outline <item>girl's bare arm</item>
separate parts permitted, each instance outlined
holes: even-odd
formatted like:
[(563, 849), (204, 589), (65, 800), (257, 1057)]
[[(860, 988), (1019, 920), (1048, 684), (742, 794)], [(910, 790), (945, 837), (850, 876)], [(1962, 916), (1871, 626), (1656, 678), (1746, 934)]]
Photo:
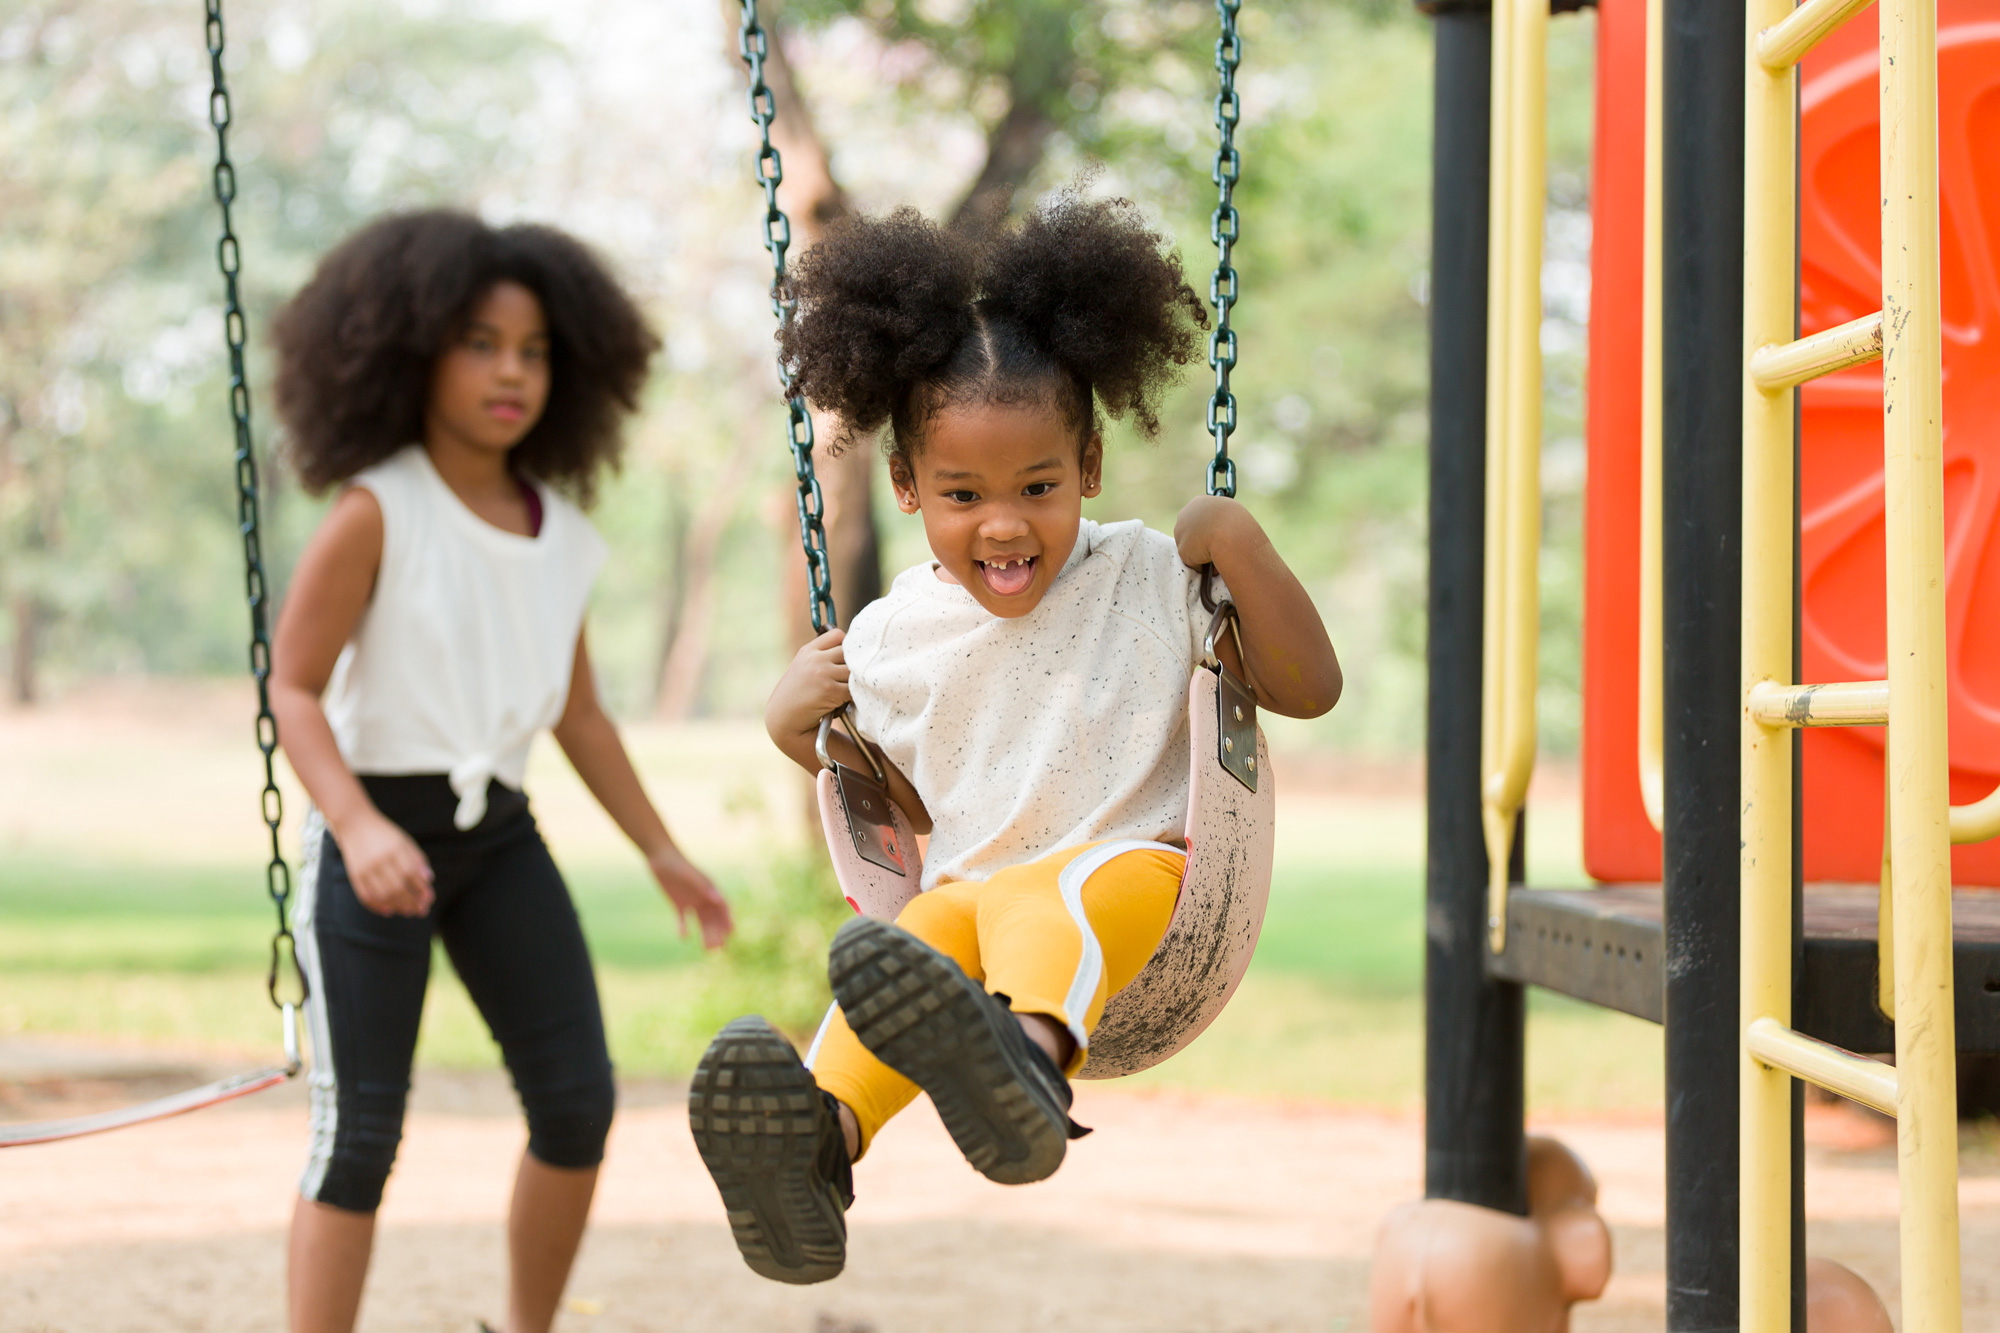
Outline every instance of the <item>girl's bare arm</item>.
[(357, 486), (341, 494), (300, 557), (287, 592), (274, 637), (270, 696), (285, 755), (334, 835), (356, 893), (368, 908), (384, 915), (423, 915), (432, 901), (431, 869), (413, 840), (379, 812), (341, 757), (320, 701), (334, 666), (369, 603), (381, 559), (384, 523), (375, 496)]
[(596, 691), (584, 634), (579, 633), (566, 707), (552, 732), (587, 788), (647, 859), (648, 866), (676, 909), (685, 935), (688, 914), (696, 915), (705, 948), (719, 948), (734, 930), (729, 908), (714, 884), (681, 853), (642, 785), (614, 724), (603, 710)]
[(1240, 618), (1245, 660), (1237, 663), (1233, 642), (1218, 644), (1218, 654), (1244, 677), (1261, 705), (1283, 715), (1306, 718), (1323, 715), (1337, 703), (1344, 682), (1337, 656), (1315, 605), (1249, 511), (1232, 499), (1202, 495), (1184, 507), (1176, 523), (1175, 538), (1183, 561), (1193, 567), (1212, 561), (1225, 582)]

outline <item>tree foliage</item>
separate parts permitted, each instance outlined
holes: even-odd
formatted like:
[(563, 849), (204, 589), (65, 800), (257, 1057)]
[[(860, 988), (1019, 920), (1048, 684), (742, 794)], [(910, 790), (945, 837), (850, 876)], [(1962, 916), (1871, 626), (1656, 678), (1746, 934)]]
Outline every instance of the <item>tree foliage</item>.
[[(214, 669), (238, 660), (240, 577), (225, 573), (236, 550), (215, 246), (218, 220), (210, 189), (209, 69), (199, 9), (140, 0), (74, 0), (16, 11), (0, 27), (0, 327), (0, 581), (11, 609), (17, 668), (46, 653), (78, 669)], [(308, 22), (293, 10), (247, 7), (232, 17), (228, 71), (241, 115), (231, 145), (243, 191), (237, 214), (253, 328), (333, 240), (381, 207), (416, 197), (456, 197), (505, 168), (515, 151), (509, 133), (530, 91), (529, 62), (552, 46), (532, 31), (449, 12), (419, 18), (387, 5), (357, 4)]]
[[(593, 648), (609, 697), (626, 710), (647, 706), (677, 641), (676, 712), (754, 713), (785, 655), (782, 563), (797, 560), (779, 406), (742, 73), (715, 0), (526, 0), (505, 23), (465, 0), (231, 0), (243, 238), (254, 350), (267, 314), (336, 237), (383, 207), (440, 201), (561, 224), (604, 248), (651, 304), (668, 345), (627, 465), (595, 516), (614, 548), (593, 615)], [(0, 636), (19, 646), (24, 602), (43, 608), (37, 653), (56, 678), (110, 670), (239, 671), (243, 628), (221, 351), (200, 14), (177, 0), (44, 0), (0, 15)], [(1399, 3), (1246, 4), (1238, 375), (1243, 493), (1326, 611), (1349, 672), (1349, 701), (1303, 738), (1409, 753), (1421, 740), (1430, 64), (1428, 23)], [(1008, 117), (1027, 105), (1044, 124), (1033, 162), (1018, 169), (1016, 209), (1089, 169), (1090, 189), (1132, 197), (1175, 237), (1199, 289), (1211, 265), (1214, 7), (1189, 0), (789, 0), (787, 54), (840, 183), (856, 207), (875, 213), (906, 202), (946, 216), (975, 194)], [(1552, 745), (1567, 743), (1580, 616), (1581, 328), (1587, 303), (1590, 20), (1564, 17), (1553, 25), (1545, 666)], [(1169, 522), (1203, 476), (1205, 367), (1167, 404), (1159, 443), (1114, 438), (1099, 517)], [(280, 575), (318, 509), (285, 492), (270, 555)], [(877, 496), (889, 569), (921, 559), (921, 531)], [(278, 446), (259, 398), (259, 443)]]

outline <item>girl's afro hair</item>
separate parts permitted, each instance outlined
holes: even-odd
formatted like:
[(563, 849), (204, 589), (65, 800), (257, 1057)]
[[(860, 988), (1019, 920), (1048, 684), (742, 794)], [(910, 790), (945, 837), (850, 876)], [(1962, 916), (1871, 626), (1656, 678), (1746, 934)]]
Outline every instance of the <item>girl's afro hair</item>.
[(891, 424), (893, 449), (913, 450), (930, 415), (944, 407), (969, 402), (1046, 404), (1059, 410), (1083, 439), (1099, 428), (1092, 399), (1113, 417), (1129, 416), (1146, 436), (1158, 433), (1157, 395), (1195, 355), (1207, 310), (1183, 277), (1180, 261), (1126, 200), (1088, 201), (1066, 191), (1013, 228), (978, 242), (902, 209), (884, 218), (845, 221), (802, 257), (790, 284), (798, 315), (781, 333), (781, 353), (799, 393), (839, 418), (831, 449), (836, 453)]
[(618, 463), (623, 417), (635, 410), (658, 340), (629, 296), (590, 249), (561, 231), (533, 224), (495, 228), (460, 210), (430, 210), (387, 215), (350, 236), (323, 259), (309, 282), (278, 314), (272, 327), (279, 358), (273, 398), (290, 437), (289, 455), (308, 491), (320, 492), (421, 438), (433, 366), (485, 295), (500, 281), (516, 281), (537, 296), (550, 338), (550, 390), (543, 413), (510, 455), (516, 471), (561, 487), (588, 504), (601, 468)]

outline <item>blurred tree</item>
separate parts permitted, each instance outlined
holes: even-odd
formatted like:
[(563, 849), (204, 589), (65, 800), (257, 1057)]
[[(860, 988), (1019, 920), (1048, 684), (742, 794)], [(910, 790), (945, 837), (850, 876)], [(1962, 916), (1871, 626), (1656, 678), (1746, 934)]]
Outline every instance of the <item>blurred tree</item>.
[[(190, 575), (220, 573), (236, 545), (214, 240), (217, 222), (210, 190), (209, 71), (199, 11), (140, 0), (70, 0), (10, 11), (0, 22), (0, 335), (0, 589), (9, 618), (12, 694), (23, 703), (36, 696), (39, 664), (58, 646), (81, 667), (215, 667), (238, 661), (240, 578), (211, 584)], [(232, 134), (253, 345), (277, 296), (298, 284), (321, 252), (371, 213), (402, 204), (461, 200), (519, 157), (520, 115), (536, 91), (532, 61), (557, 49), (530, 29), (448, 8), (417, 18), (400, 6), (360, 4), (322, 15), (298, 6), (249, 3), (230, 7), (230, 68), (238, 124)]]
[[(577, 231), (609, 253), (656, 314), (668, 342), (621, 480), (594, 515), (613, 548), (592, 616), (593, 649), (608, 695), (624, 710), (753, 715), (788, 650), (770, 600), (798, 565), (758, 243), (734, 5), (715, 0), (519, 0), (500, 24), (472, 0), (229, 0), (242, 186), (239, 214), (256, 353), (273, 303), (300, 283), (321, 251), (364, 217), (407, 204), (469, 204), (496, 218), (540, 217)], [(44, 686), (85, 672), (241, 670), (243, 634), (221, 381), (205, 53), (185, 0), (31, 0), (0, 5), (0, 641)], [(1421, 722), (1424, 366), (1430, 50), (1425, 22), (1389, 0), (1261, 0), (1244, 8), (1242, 492), (1320, 600), (1349, 666), (1350, 700), (1328, 723), (1280, 740), (1409, 752)], [(1211, 207), (1213, 9), (1205, 0), (1078, 0), (1040, 74), (1017, 57), (1053, 41), (1055, 10), (1034, 0), (788, 0), (782, 57), (812, 116), (786, 140), (787, 189), (822, 178), (804, 207), (788, 195), (801, 237), (845, 208), (908, 202), (948, 219), (1003, 180), (1017, 209), (1095, 162), (1095, 189), (1134, 198), (1180, 244), (1196, 289), (1206, 289)], [(1551, 753), (1565, 747), (1580, 581), (1580, 329), (1587, 310), (1590, 19), (1560, 19), (1553, 28), (1544, 714)], [(1166, 406), (1167, 430), (1154, 446), (1119, 437), (1093, 517), (1166, 523), (1201, 482), (1205, 367)], [(925, 551), (919, 529), (876, 505), (885, 561), (846, 560), (841, 612), (856, 608), (852, 577)], [(280, 576), (318, 509), (286, 490), (268, 510)], [(253, 360), (260, 441), (269, 438), (266, 362)]]
[(896, 60), (902, 86), (956, 94), (982, 126), (985, 143), (982, 163), (947, 214), (952, 225), (977, 233), (999, 224), (1014, 208), (1017, 194), (1035, 176), (1054, 137), (1061, 135), (1089, 151), (1115, 143), (1114, 128), (1100, 112), (1100, 104), (1123, 89), (1154, 87), (1174, 95), (1187, 90), (1189, 73), (1205, 70), (1216, 37), (1213, 5), (1151, 0), (794, 0), (799, 23), (812, 27), (844, 17), (864, 23), (886, 50), (922, 51), (927, 60)]

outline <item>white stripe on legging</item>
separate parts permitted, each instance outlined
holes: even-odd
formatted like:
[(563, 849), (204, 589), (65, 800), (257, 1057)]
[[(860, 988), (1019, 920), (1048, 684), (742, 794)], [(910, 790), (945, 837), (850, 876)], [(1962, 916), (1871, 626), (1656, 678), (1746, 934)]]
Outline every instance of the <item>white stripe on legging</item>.
[(318, 948), (315, 921), (320, 883), (325, 824), (317, 809), (308, 809), (303, 835), (302, 863), (292, 920), (297, 960), (308, 989), (304, 1008), (310, 1039), (310, 1064), (307, 1078), (310, 1107), (308, 1157), (298, 1185), (302, 1198), (316, 1202), (333, 1157), (338, 1118), (337, 1082), (322, 962)]
[(834, 1016), (838, 1011), (838, 1001), (831, 1003), (811, 1043), (803, 1062), (805, 1067), (810, 1071), (815, 1065), (823, 1042), (827, 1034)]
[(1071, 860), (1059, 874), (1058, 885), (1064, 903), (1081, 934), (1081, 956), (1065, 1000), (1065, 1022), (1079, 1050), (1088, 1050), (1089, 1038), (1084, 1022), (1103, 975), (1103, 951), (1081, 903), (1084, 885), (1109, 862), (1126, 853), (1143, 850), (1162, 850), (1180, 854), (1180, 849), (1152, 841), (1131, 839), (1103, 843)]

